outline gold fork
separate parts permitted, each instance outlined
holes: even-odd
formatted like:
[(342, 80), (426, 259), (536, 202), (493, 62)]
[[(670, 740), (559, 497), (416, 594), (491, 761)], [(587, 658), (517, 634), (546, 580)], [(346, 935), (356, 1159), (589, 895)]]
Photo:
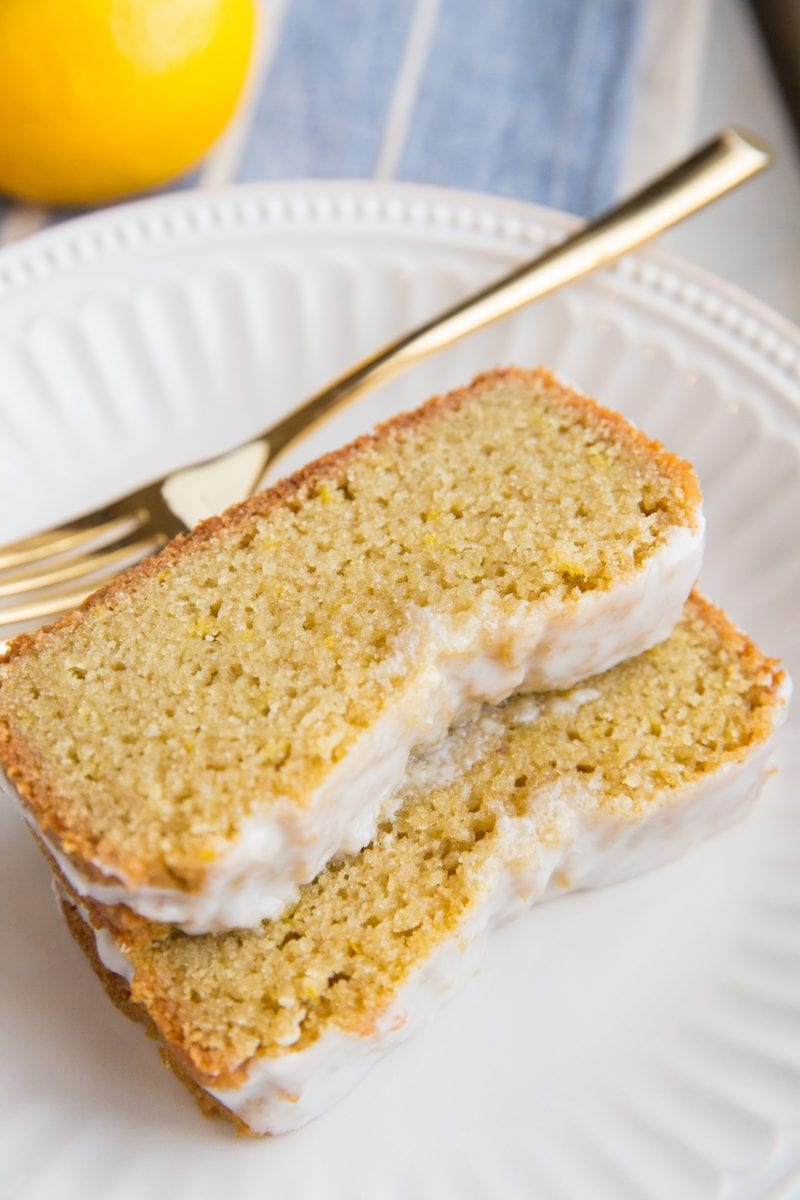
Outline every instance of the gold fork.
[(0, 548), (0, 632), (20, 623), (35, 621), (72, 608), (117, 571), (151, 553), (219, 506), (211, 497), (219, 497), (221, 476), (234, 481), (226, 502), (244, 499), (256, 490), (268, 463), (332, 412), (438, 350), (532, 301), (621, 257), (764, 169), (771, 162), (771, 151), (760, 139), (738, 128), (729, 128), (616, 208), (600, 216), (561, 243), (363, 359), (254, 441), (221, 457), (166, 477), (95, 511), (78, 521)]

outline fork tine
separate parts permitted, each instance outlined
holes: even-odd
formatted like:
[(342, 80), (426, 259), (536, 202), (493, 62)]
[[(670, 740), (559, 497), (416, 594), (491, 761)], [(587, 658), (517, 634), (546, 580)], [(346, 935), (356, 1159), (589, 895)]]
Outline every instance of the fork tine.
[[(10, 605), (0, 605), (0, 633), (15, 625), (65, 612), (77, 606), (87, 597), (110, 579), (106, 576), (89, 582), (78, 590), (66, 592), (49, 593)], [(132, 564), (163, 546), (167, 539), (158, 535), (121, 548)]]
[[(14, 578), (4, 581), (0, 580), (0, 598), (28, 593), (99, 572), (129, 560), (134, 562), (158, 549), (166, 543), (166, 536), (160, 535), (125, 544), (121, 547), (104, 553), (96, 553), (70, 559), (62, 566)], [(0, 622), (4, 615), (0, 607)]]
[(0, 570), (5, 570), (56, 555), (101, 539), (107, 541), (113, 537), (120, 538), (128, 536), (144, 526), (150, 518), (147, 509), (139, 509), (90, 526), (61, 528), (7, 545), (0, 550)]
[(71, 592), (58, 594), (41, 600), (24, 603), (0, 609), (0, 629), (27, 621), (54, 615), (76, 607), (97, 588), (90, 586)]

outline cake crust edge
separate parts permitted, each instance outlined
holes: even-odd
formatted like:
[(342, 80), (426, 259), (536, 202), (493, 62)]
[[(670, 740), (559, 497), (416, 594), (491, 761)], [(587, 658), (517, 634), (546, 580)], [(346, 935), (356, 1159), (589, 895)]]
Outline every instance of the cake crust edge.
[[(253, 515), (262, 516), (297, 497), (302, 491), (332, 480), (357, 456), (368, 450), (381, 448), (395, 438), (471, 401), (476, 390), (514, 380), (546, 391), (553, 400), (581, 411), (628, 447), (648, 456), (665, 472), (672, 476), (681, 493), (687, 528), (697, 530), (703, 497), (693, 467), (626, 420), (623, 416), (567, 385), (546, 367), (524, 368), (509, 366), (478, 374), (469, 385), (430, 398), (416, 409), (400, 413), (345, 446), (320, 457), (269, 488), (204, 521), (188, 534), (176, 537), (162, 551), (129, 568), (89, 596), (79, 607), (32, 632), (19, 634), (0, 658), (0, 761), (21, 802), (41, 831), (54, 841), (81, 873), (98, 885), (116, 877), (110, 862), (104, 871), (95, 860), (98, 847), (86, 831), (67, 826), (63, 818), (64, 800), (58, 785), (30, 737), (17, 728), (9, 713), (3, 711), (2, 666), (35, 652), (43, 639), (75, 627), (94, 607), (113, 603), (186, 555), (198, 552), (209, 542), (242, 526)], [(118, 868), (123, 874), (142, 875), (141, 864), (119, 861)], [(184, 880), (175, 880), (177, 890), (201, 890), (202, 878), (191, 889)]]

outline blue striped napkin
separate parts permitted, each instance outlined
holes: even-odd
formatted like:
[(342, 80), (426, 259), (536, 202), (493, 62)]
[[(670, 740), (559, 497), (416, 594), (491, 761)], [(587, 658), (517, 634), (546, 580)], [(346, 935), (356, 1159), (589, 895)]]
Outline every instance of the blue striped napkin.
[[(647, 0), (272, 0), (265, 4), (261, 51), (249, 97), (227, 142), (177, 187), (201, 186), (233, 180), (268, 180), (316, 177), (399, 179), (472, 189), (522, 198), (590, 216), (614, 200), (635, 91), (639, 35)], [(66, 215), (50, 213), (36, 224)], [(7, 227), (15, 213), (6, 205)]]
[(305, 177), (381, 177), (475, 189), (531, 200), (584, 214), (592, 213), (613, 199), (634, 91), (637, 41), (645, 0), (417, 0), (296, 0), (287, 7), (274, 60), (264, 76), (238, 175), (248, 180)]

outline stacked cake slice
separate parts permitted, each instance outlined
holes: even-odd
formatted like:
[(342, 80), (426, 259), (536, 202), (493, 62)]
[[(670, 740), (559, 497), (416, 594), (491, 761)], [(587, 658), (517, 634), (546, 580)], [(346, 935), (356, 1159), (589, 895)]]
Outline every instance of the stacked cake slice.
[(304, 1123), (352, 1085), (381, 1049), (406, 1035), (471, 966), (484, 929), (544, 894), (623, 878), (665, 858), (737, 816), (764, 779), (766, 750), (786, 697), (782, 673), (700, 597), (686, 602), (699, 568), (703, 531), (699, 490), (692, 469), (611, 413), (540, 372), (504, 371), (430, 403), (180, 539), (46, 631), (17, 639), (0, 671), (0, 754), (11, 788), (55, 870), (67, 919), (119, 1005), (156, 1028), (171, 1066), (210, 1103), (255, 1133), (278, 1132)]

